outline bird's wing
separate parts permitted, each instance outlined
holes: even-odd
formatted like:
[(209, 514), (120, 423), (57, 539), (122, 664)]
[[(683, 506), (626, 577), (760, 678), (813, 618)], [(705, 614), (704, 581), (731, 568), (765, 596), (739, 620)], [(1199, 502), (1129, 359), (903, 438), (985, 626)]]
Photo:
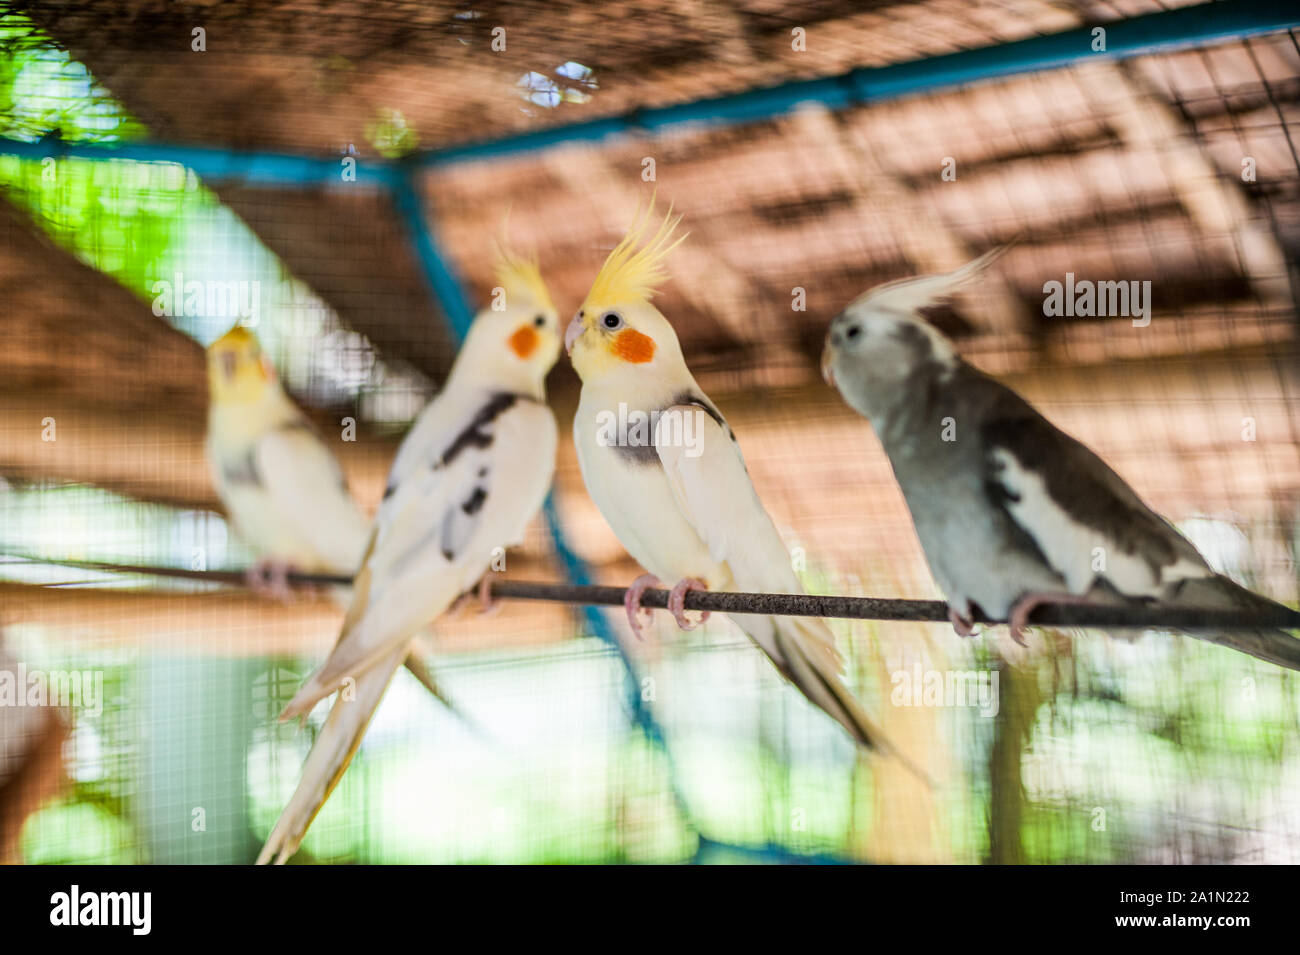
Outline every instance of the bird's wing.
[[(695, 404), (677, 404), (662, 412), (655, 430), (654, 445), (680, 511), (706, 544), (713, 560), (727, 564), (737, 587), (743, 591), (778, 593), (803, 592), (789, 554), (775, 526), (756, 493), (733, 434), (712, 408)], [(838, 671), (840, 660), (831, 631), (820, 621), (810, 621), (799, 636), (815, 645), (815, 652)], [(782, 666), (779, 648), (759, 643)]]
[(541, 503), (553, 472), (556, 436), (554, 418), (545, 406), (522, 398), (486, 417), (481, 408), (451, 437), (427, 448), (425, 468), (409, 468), (404, 479), (390, 487), (377, 516), (371, 541), (354, 586), (354, 597), (339, 640), (327, 661), (309, 679), (285, 711), (285, 717), (306, 713), (316, 701), (334, 690), (348, 674), (357, 675), (438, 615), (491, 566), (494, 549), (516, 543)]
[(1072, 592), (1084, 594), (1097, 579), (1104, 580), (1120, 593), (1131, 596), (1157, 596), (1176, 581), (1213, 573), (1198, 552), (1172, 525), (1150, 509), (1118, 475), (1086, 446), (1055, 427), (1012, 391), (990, 380), (1001, 391), (979, 428), (984, 450), (985, 486), (992, 506), (1003, 510), (1025, 538), (1015, 543), (1036, 549), (1043, 559), (1065, 579)]
[[(730, 430), (713, 407), (701, 404), (678, 404), (661, 413), (655, 432), (655, 447), (679, 509), (707, 546), (713, 559), (727, 564), (738, 589), (745, 591), (800, 594), (803, 590), (778, 531), (755, 492), (741, 454)], [(926, 775), (891, 744), (839, 677), (844, 665), (830, 628), (823, 619), (778, 616), (732, 615), (733, 619), (769, 657), (780, 672), (812, 702), (840, 723), (859, 744), (894, 753), (924, 779)]]
[(677, 403), (661, 412), (654, 433), (655, 448), (679, 509), (704, 542), (715, 561), (728, 563), (738, 586), (773, 591), (787, 591), (798, 585), (788, 554), (772, 522), (755, 491), (738, 446), (728, 427), (700, 405)]
[(325, 567), (350, 575), (358, 568), (367, 535), (367, 525), (364, 517), (349, 493), (339, 464), (318, 435), (304, 422), (295, 422), (269, 431), (255, 443), (252, 459), (256, 478), (280, 514), (288, 521)]

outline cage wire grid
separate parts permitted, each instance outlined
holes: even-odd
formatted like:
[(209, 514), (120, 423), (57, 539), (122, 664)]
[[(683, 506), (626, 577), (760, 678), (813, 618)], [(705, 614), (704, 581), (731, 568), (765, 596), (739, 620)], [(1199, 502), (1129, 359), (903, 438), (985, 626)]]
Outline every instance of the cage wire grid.
[[(281, 62), (253, 45), (235, 59), (295, 103), (337, 96), (346, 117), (349, 85), (388, 91), (404, 108), (370, 109), (343, 144), (328, 110), (291, 122), (271, 107), (242, 129), (226, 88), (179, 83), (165, 55), (154, 86), (139, 74), (141, 44), (96, 44), (55, 14), (4, 7), (0, 80), (0, 285), (7, 305), (0, 429), (4, 553), (200, 569), (241, 569), (256, 557), (223, 521), (204, 463), (205, 345), (240, 318), (255, 327), (287, 387), (332, 442), (361, 506), (374, 510), (396, 442), (444, 377), (464, 322), (492, 286), (490, 244), (508, 213), (512, 239), (534, 249), (562, 313), (576, 303), (642, 197), (644, 158), (692, 232), (657, 303), (675, 324), (693, 370), (736, 430), (755, 484), (817, 593), (936, 599), (891, 469), (869, 429), (816, 380), (816, 355), (828, 319), (877, 281), (943, 268), (1016, 239), (991, 280), (932, 317), (979, 366), (1002, 376), (1066, 430), (1092, 446), (1227, 573), (1294, 606), (1299, 458), (1294, 351), (1300, 164), (1296, 151), (1300, 53), (1293, 29), (1047, 69), (875, 101), (817, 106), (725, 126), (674, 125), (455, 160), (421, 144), (470, 149), (450, 128), (467, 107), (445, 93), (460, 88), (498, 136), (664, 106), (949, 53), (928, 33), (875, 54), (859, 41), (941, 17), (969, 49), (1105, 22), (1117, 38), (1136, 6), (1007, 4), (998, 25), (952, 5), (920, 3), (857, 14), (828, 3), (812, 36), (837, 37), (821, 58), (782, 57), (776, 75), (709, 55), (673, 81), (639, 58), (621, 75), (563, 11), (555, 48), (592, 52), (540, 87), (519, 64), (555, 60), (538, 13), (507, 65), (418, 74), (414, 87), (444, 109), (417, 106), (393, 84), (411, 65), (382, 45), (345, 65), (289, 49)], [(865, 759), (723, 621), (683, 635), (658, 619), (648, 642), (630, 641), (616, 613), (510, 602), (495, 617), (440, 620), (433, 663), (466, 718), (446, 712), (403, 672), (385, 699), (358, 756), (309, 832), (297, 861), (572, 861), (1295, 862), (1300, 855), (1294, 675), (1166, 632), (1125, 643), (1095, 632), (1046, 632), (1022, 653), (998, 631), (969, 642), (933, 624), (835, 623), (855, 693), (942, 785), (929, 791), (888, 760)], [(47, 675), (89, 673), (99, 700), (36, 723), (29, 708), (0, 708), (25, 770), (0, 790), (6, 856), (45, 862), (249, 862), (289, 794), (324, 710), (301, 733), (273, 718), (334, 640), (338, 613), (318, 600), (277, 605), (209, 584), (8, 560), (0, 565), (6, 653)], [(510, 578), (625, 583), (638, 573), (585, 495), (570, 442), (563, 443), (552, 500), (508, 565)], [(1042, 283), (1071, 271), (1084, 278), (1151, 277), (1153, 322), (1045, 318)], [(899, 674), (996, 673), (999, 707), (898, 705)], [(159, 282), (233, 286), (238, 307), (156, 310)], [(576, 384), (562, 360), (548, 387), (563, 434), (576, 406)], [(327, 187), (313, 170), (357, 156), (359, 182)], [(759, 35), (790, 40), (784, 13)], [(509, 83), (487, 83), (476, 69), (505, 70)], [(277, 160), (251, 172), (249, 153)]]

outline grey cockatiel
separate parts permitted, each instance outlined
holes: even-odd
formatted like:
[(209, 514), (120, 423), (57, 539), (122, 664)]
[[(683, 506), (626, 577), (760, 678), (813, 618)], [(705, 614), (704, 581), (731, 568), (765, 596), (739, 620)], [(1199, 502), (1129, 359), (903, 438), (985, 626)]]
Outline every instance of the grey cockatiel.
[[(1018, 641), (1030, 611), (1041, 603), (1145, 601), (1187, 608), (1233, 609), (1248, 613), (1283, 609), (1213, 571), (1188, 539), (1146, 505), (1130, 487), (1092, 451), (1051, 424), (1015, 392), (964, 362), (948, 339), (920, 317), (918, 310), (950, 295), (960, 284), (978, 275), (997, 253), (991, 253), (953, 272), (892, 282), (865, 293), (831, 323), (822, 359), (822, 372), (851, 406), (869, 419), (887, 454), (908, 505), (932, 573), (947, 598), (951, 620), (959, 633), (969, 635), (976, 609), (991, 619), (1007, 619)], [(1300, 669), (1300, 641), (1281, 630), (1192, 633), (1279, 665)]]

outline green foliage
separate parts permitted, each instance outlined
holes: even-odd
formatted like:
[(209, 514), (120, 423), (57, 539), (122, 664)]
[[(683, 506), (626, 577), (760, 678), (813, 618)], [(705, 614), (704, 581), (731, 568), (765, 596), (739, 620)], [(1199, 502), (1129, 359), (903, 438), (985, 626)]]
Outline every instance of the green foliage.
[(0, 18), (0, 135), (33, 141), (50, 134), (56, 134), (69, 141), (106, 142), (141, 138), (145, 129), (92, 79), (84, 65), (71, 59), (66, 52), (56, 47), (23, 16), (9, 15)]

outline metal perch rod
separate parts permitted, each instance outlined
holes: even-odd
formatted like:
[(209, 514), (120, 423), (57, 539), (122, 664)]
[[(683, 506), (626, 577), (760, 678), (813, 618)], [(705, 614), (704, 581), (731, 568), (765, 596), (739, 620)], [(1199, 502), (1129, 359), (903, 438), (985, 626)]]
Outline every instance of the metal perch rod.
[[(689, 610), (909, 622), (948, 622), (947, 605), (941, 601), (815, 595), (698, 591), (687, 592), (684, 605)], [(1139, 605), (1063, 605), (1043, 604), (1029, 614), (1030, 624), (1083, 627), (1180, 629), (1300, 628), (1300, 612), (1284, 608), (1274, 613), (1245, 614), (1231, 610), (1163, 607)], [(493, 598), (622, 607), (625, 589), (620, 587), (492, 579), (488, 590)], [(246, 576), (240, 571), (191, 570), (177, 568), (43, 558), (24, 556), (7, 558), (15, 562), (57, 565), (104, 572), (165, 577), (246, 586)], [(350, 585), (351, 578), (329, 574), (289, 573), (290, 583), (319, 586)], [(666, 609), (669, 591), (649, 589), (642, 595), (642, 607)], [(977, 623), (1000, 624), (1006, 622), (977, 617)]]

